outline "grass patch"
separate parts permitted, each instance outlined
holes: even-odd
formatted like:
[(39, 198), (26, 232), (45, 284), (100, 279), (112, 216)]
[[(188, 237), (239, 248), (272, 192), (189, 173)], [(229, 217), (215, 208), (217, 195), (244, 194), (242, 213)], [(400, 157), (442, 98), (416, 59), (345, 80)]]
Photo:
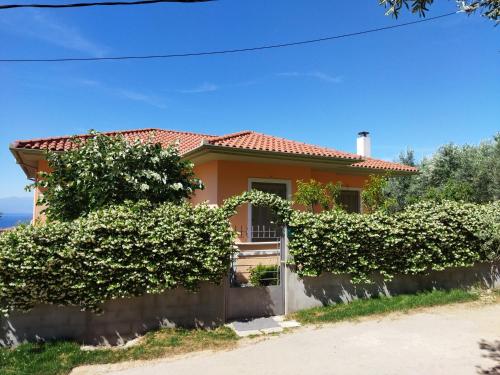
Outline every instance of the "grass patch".
[(421, 307), (428, 307), (453, 303), (473, 301), (479, 299), (479, 294), (474, 292), (458, 289), (447, 291), (442, 291), (438, 290), (408, 295), (402, 295), (391, 297), (377, 297), (369, 299), (361, 299), (345, 304), (338, 304), (304, 310), (292, 314), (292, 318), (304, 324), (311, 323), (323, 323), (334, 322), (352, 319), (359, 317), (400, 311), (404, 312)]
[(238, 339), (232, 330), (225, 326), (211, 330), (163, 329), (146, 334), (138, 345), (128, 348), (105, 349), (90, 351), (82, 351), (79, 344), (72, 342), (58, 342), (38, 344), (27, 343), (12, 349), (0, 348), (0, 375), (59, 375), (68, 374), (73, 368), (83, 365), (113, 363), (123, 361), (158, 358), (207, 349), (223, 349), (233, 347)]

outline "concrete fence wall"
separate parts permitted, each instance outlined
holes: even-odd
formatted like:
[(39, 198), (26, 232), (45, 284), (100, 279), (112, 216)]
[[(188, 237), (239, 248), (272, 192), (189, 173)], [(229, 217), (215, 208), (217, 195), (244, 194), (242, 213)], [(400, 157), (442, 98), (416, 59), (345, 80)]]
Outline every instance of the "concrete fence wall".
[[(469, 268), (454, 268), (425, 275), (409, 276), (397, 276), (390, 282), (384, 282), (382, 278), (376, 276), (374, 284), (364, 285), (352, 284), (348, 275), (324, 274), (318, 277), (309, 277), (299, 278), (292, 267), (288, 267), (285, 273), (284, 290), (277, 286), (257, 288), (229, 288), (227, 282), (220, 285), (202, 284), (199, 291), (194, 293), (181, 289), (172, 290), (162, 294), (115, 300), (105, 303), (103, 307), (104, 312), (99, 315), (89, 312), (83, 312), (73, 307), (60, 307), (48, 305), (38, 306), (26, 313), (14, 312), (7, 318), (0, 318), (0, 346), (11, 346), (23, 341), (62, 339), (70, 339), (86, 344), (119, 344), (144, 333), (162, 326), (213, 327), (223, 324), (228, 318), (249, 318), (282, 313), (288, 313), (307, 308), (342, 302), (347, 302), (357, 298), (364, 298), (380, 294), (393, 295), (436, 289), (467, 288), (477, 286), (492, 288), (500, 288), (500, 264), (479, 264)], [(284, 306), (275, 305), (281, 300), (279, 293), (285, 293)]]
[(495, 264), (483, 263), (472, 267), (452, 268), (441, 271), (433, 271), (426, 275), (416, 275), (412, 276), (402, 275), (396, 276), (391, 282), (385, 282), (382, 277), (375, 275), (373, 284), (352, 284), (349, 275), (336, 275), (325, 273), (318, 277), (309, 277), (299, 278), (293, 267), (289, 267), (286, 273), (286, 311), (289, 313), (303, 309), (337, 303), (348, 302), (358, 298), (366, 298), (377, 295), (393, 296), (394, 295), (439, 289), (468, 288), (473, 287), (500, 288), (500, 263)]
[(37, 306), (28, 312), (14, 312), (7, 318), (2, 318), (0, 322), (0, 346), (12, 346), (24, 341), (29, 341), (59, 339), (68, 339), (87, 344), (120, 344), (148, 331), (164, 326), (205, 327), (214, 327), (223, 323), (225, 319), (224, 287), (207, 283), (201, 285), (200, 290), (194, 293), (181, 289), (172, 290), (162, 294), (112, 300), (103, 304), (103, 314), (96, 314), (86, 311), (81, 311), (75, 307), (61, 307), (49, 305), (43, 305)]

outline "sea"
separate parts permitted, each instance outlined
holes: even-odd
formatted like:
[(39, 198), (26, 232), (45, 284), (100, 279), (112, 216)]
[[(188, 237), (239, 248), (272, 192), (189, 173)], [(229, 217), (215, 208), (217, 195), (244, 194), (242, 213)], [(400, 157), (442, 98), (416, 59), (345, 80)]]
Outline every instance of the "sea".
[(8, 228), (24, 223), (29, 223), (32, 218), (32, 213), (0, 213), (0, 229), (3, 228)]

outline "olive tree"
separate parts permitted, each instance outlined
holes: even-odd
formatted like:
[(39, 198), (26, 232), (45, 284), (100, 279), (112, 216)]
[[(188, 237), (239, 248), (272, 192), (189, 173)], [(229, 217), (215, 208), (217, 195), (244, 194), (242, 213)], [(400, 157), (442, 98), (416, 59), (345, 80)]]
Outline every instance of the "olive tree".
[(419, 167), (419, 173), (415, 175), (390, 178), (385, 192), (395, 200), (397, 210), (401, 210), (406, 206), (423, 199), (438, 200), (449, 200), (482, 203), (494, 201), (500, 199), (500, 132), (490, 140), (484, 141), (477, 145), (460, 145), (448, 144), (441, 147), (431, 156), (424, 158), (418, 165), (415, 161), (411, 150), (401, 154), (399, 158), (400, 163)]
[[(467, 14), (478, 13), (494, 21), (499, 22), (500, 18), (500, 0), (456, 0), (457, 5), (461, 11)], [(434, 0), (379, 0), (379, 4), (387, 8), (386, 15), (391, 15), (397, 18), (403, 9), (407, 9), (414, 13), (418, 14), (423, 18), (429, 10), (429, 8), (434, 2)]]

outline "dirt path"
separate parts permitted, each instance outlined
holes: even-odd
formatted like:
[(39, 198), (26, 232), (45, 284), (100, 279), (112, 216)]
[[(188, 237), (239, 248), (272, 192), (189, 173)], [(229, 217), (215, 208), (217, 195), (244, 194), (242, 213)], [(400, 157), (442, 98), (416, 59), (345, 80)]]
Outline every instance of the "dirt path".
[(347, 322), (320, 327), (307, 327), (291, 333), (253, 343), (244, 343), (235, 350), (213, 353), (205, 352), (174, 359), (90, 367), (77, 369), (71, 374), (146, 375), (166, 374), (173, 375), (234, 375), (268, 375), (379, 374), (476, 374), (500, 365), (500, 304), (480, 305), (476, 304), (459, 304), (450, 306), (422, 310), (411, 314), (395, 314), (377, 318), (365, 319), (359, 322)]

